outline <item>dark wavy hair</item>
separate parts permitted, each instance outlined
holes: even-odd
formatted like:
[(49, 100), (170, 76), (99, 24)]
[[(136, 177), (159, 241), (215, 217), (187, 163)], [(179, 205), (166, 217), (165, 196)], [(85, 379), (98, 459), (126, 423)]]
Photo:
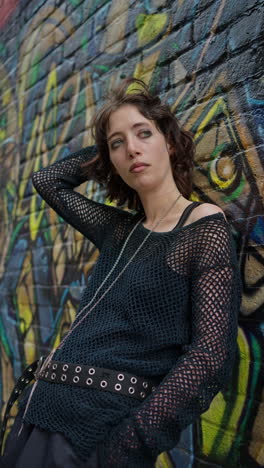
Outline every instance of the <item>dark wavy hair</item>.
[[(158, 129), (164, 136), (166, 140), (175, 150), (170, 156), (172, 171), (175, 182), (179, 191), (184, 197), (189, 198), (192, 190), (192, 176), (194, 152), (194, 144), (191, 133), (181, 128), (176, 117), (172, 112), (167, 104), (161, 102), (158, 96), (151, 94), (148, 87), (143, 81), (133, 78), (126, 78), (117, 89), (111, 90), (111, 94), (107, 97), (106, 102), (102, 108), (96, 113), (92, 121), (92, 130), (94, 139), (97, 146), (97, 154), (93, 159), (88, 162), (83, 164), (82, 168), (87, 179), (92, 179), (102, 185), (106, 188), (106, 194), (110, 201), (116, 200), (117, 205), (126, 205), (130, 208), (139, 211), (144, 211), (139, 197), (136, 191), (127, 185), (116, 172), (110, 160), (109, 151), (107, 140), (107, 132), (109, 120), (112, 113), (120, 107), (128, 104), (136, 106), (139, 112), (146, 118), (153, 121)], [(127, 90), (132, 84), (132, 89)]]

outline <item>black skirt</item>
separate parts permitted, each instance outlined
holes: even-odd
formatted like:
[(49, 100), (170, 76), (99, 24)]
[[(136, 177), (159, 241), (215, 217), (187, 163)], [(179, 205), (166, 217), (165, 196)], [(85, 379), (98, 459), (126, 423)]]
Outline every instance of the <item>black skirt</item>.
[(33, 425), (24, 423), (22, 431), (19, 433), (22, 423), (22, 415), (19, 413), (16, 418), (13, 426), (7, 439), (4, 455), (0, 459), (0, 468), (78, 468), (100, 468), (99, 464), (97, 451), (95, 450), (86, 461), (80, 460), (72, 448), (70, 444), (62, 434), (58, 433), (53, 433), (40, 429)]

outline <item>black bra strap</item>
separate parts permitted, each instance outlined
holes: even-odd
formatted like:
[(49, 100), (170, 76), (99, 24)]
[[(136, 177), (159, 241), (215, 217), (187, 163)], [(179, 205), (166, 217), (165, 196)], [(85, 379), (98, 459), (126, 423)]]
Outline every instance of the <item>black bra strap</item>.
[(193, 202), (193, 203), (187, 206), (184, 210), (175, 228), (178, 228), (183, 226), (190, 214), (197, 206), (201, 205), (201, 203), (199, 202)]

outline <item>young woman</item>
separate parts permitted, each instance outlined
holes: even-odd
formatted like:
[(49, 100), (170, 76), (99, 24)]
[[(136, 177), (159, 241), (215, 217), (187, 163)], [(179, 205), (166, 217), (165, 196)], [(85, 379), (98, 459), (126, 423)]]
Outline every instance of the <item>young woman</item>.
[[(145, 85), (137, 80), (128, 80), (114, 92), (94, 119), (94, 133), (97, 147), (83, 149), (34, 174), (33, 183), (39, 193), (56, 212), (98, 247), (100, 255), (81, 300), (78, 312), (68, 334), (43, 364), (33, 389), (25, 398), (11, 434), (4, 459), (9, 467), (104, 467), (153, 467), (158, 455), (175, 447), (183, 429), (196, 420), (209, 406), (216, 393), (227, 384), (233, 364), (236, 347), (237, 317), (240, 301), (240, 285), (235, 252), (229, 228), (222, 210), (215, 205), (189, 202), (194, 147), (190, 135), (182, 129), (168, 107), (150, 93)], [(73, 189), (91, 177), (105, 186), (108, 197), (135, 209), (133, 213), (89, 200)], [(132, 83), (139, 88), (127, 94), (127, 88)]]

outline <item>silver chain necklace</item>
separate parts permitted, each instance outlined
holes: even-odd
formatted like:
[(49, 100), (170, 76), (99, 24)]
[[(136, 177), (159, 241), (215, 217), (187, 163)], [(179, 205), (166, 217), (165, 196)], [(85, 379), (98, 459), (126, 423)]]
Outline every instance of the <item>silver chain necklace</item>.
[[(172, 204), (162, 217), (154, 224), (129, 260), (123, 268), (109, 286), (100, 297), (92, 306), (80, 320), (74, 325), (74, 321), (68, 332), (63, 338), (59, 345), (51, 351), (44, 361), (39, 371), (39, 373), (43, 372), (51, 360), (55, 352), (63, 347), (64, 343), (71, 334), (86, 318), (92, 311), (101, 301), (111, 289), (127, 268), (133, 260), (145, 243), (151, 234), (154, 230), (163, 220), (168, 214), (175, 205), (181, 196), (181, 194), (179, 194)], [(78, 317), (90, 306), (97, 296), (99, 292), (108, 279), (115, 270), (132, 235), (138, 226), (140, 224), (141, 224), (144, 218), (141, 218), (135, 225), (131, 231), (126, 239), (122, 248), (114, 264), (109, 272), (101, 284), (88, 304), (84, 306), (78, 314)], [(39, 379), (36, 379), (31, 391), (29, 397), (23, 416), (23, 420), (28, 410), (29, 405)], [(19, 431), (19, 435), (23, 427), (23, 423)]]

